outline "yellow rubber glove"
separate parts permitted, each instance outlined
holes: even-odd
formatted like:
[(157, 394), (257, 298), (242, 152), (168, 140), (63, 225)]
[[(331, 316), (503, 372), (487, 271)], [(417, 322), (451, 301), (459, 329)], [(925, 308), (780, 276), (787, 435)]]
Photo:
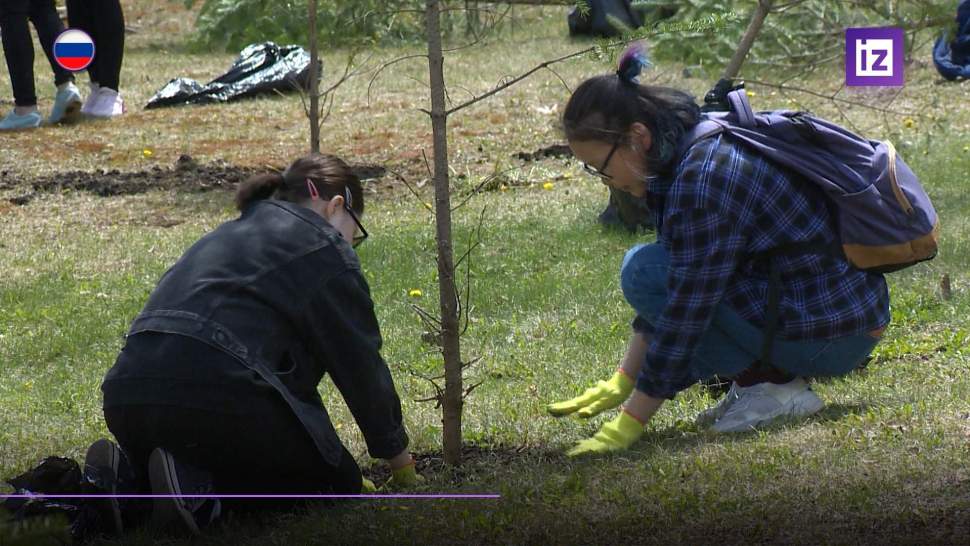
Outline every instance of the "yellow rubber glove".
[(625, 411), (621, 411), (617, 418), (603, 425), (599, 431), (592, 438), (580, 441), (576, 446), (567, 452), (568, 458), (590, 454), (599, 454), (627, 449), (640, 438), (644, 430), (644, 425), (638, 420)]
[(425, 481), (423, 476), (417, 474), (413, 461), (412, 463), (397, 469), (392, 469), (391, 473), (391, 477), (385, 485), (385, 488), (395, 490), (413, 487)]
[(595, 386), (588, 389), (580, 396), (566, 401), (547, 405), (547, 412), (556, 417), (564, 416), (576, 412), (581, 418), (590, 418), (604, 411), (620, 406), (630, 395), (634, 388), (634, 383), (631, 378), (618, 369), (608, 381), (599, 381)]
[(377, 492), (377, 488), (375, 484), (370, 480), (366, 478), (362, 478), (361, 494), (369, 494)]

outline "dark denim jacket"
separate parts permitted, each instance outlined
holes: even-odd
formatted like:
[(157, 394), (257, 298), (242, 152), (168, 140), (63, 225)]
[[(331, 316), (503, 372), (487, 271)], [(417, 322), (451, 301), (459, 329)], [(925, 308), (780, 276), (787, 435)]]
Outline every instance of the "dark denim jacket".
[[(307, 429), (325, 459), (332, 464), (339, 462), (341, 444), (316, 389), (324, 374), (328, 372), (353, 413), (373, 457), (389, 458), (405, 450), (409, 441), (403, 426), (400, 402), (386, 364), (380, 355), (382, 340), (367, 284), (360, 271), (357, 255), (333, 227), (311, 210), (292, 203), (270, 200), (254, 203), (237, 219), (226, 223), (196, 242), (162, 278), (128, 333), (125, 346), (103, 384), (105, 407), (142, 403), (199, 406), (199, 397), (211, 393), (211, 400), (226, 400), (228, 391), (243, 407), (250, 392), (254, 399), (272, 389), (279, 393)], [(174, 339), (184, 339), (173, 350)]]

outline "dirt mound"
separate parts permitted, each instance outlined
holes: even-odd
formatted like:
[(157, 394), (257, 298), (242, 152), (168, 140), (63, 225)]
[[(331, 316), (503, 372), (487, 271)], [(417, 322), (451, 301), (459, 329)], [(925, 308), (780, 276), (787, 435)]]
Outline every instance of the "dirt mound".
[[(24, 189), (28, 192), (8, 199), (14, 205), (25, 205), (38, 193), (59, 192), (65, 190), (82, 191), (105, 197), (110, 196), (138, 194), (153, 190), (176, 190), (190, 192), (201, 192), (219, 189), (232, 190), (236, 185), (255, 173), (267, 170), (248, 167), (240, 167), (225, 163), (201, 164), (183, 154), (172, 168), (156, 166), (149, 170), (124, 172), (118, 170), (82, 171), (59, 173), (28, 179), (4, 171), (0, 173), (0, 190)], [(383, 167), (375, 165), (355, 165), (351, 167), (361, 180), (381, 178), (385, 172)]]
[(518, 152), (512, 157), (529, 162), (537, 161), (548, 158), (554, 158), (573, 157), (572, 152), (568, 145), (560, 144), (554, 144), (537, 150), (533, 152)]

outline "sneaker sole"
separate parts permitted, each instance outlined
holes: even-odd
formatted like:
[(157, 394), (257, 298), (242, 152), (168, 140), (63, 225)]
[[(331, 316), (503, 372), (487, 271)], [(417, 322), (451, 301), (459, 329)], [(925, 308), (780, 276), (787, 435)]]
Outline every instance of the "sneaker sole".
[[(85, 466), (90, 466), (96, 468), (110, 468), (112, 473), (114, 484), (108, 493), (113, 494), (118, 493), (116, 487), (121, 459), (120, 449), (112, 442), (106, 439), (100, 439), (92, 444), (87, 450), (85, 458)], [(104, 511), (111, 514), (114, 534), (119, 535), (123, 533), (123, 524), (120, 506), (116, 498), (105, 498), (98, 501)]]
[[(178, 528), (187, 531), (193, 535), (197, 536), (201, 533), (191, 513), (184, 508), (177, 498), (153, 498), (152, 525), (161, 529), (169, 529)], [(181, 490), (176, 471), (173, 457), (166, 451), (157, 447), (151, 454), (148, 469), (150, 482), (153, 494), (158, 495), (181, 495)]]
[(58, 123), (65, 123), (70, 124), (75, 123), (81, 119), (82, 113), (82, 101), (74, 101), (69, 103), (62, 118)]

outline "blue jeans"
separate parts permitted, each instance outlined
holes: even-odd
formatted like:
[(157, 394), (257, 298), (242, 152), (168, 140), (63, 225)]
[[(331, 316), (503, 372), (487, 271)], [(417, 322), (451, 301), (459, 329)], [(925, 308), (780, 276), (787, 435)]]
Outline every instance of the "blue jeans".
[[(764, 335), (762, 329), (745, 320), (722, 301), (717, 307), (708, 330), (702, 335), (693, 359), (690, 363), (692, 375), (700, 380), (716, 375), (730, 377), (737, 375), (759, 359)], [(880, 339), (867, 334), (863, 334), (828, 340), (814, 341), (792, 341), (775, 339), (770, 361), (778, 369), (803, 377), (844, 375), (861, 365)], [(669, 260), (666, 250), (659, 244), (645, 244), (636, 246), (626, 253), (621, 268), (621, 285), (626, 299), (638, 314), (651, 325), (655, 324), (667, 301), (667, 275)], [(649, 373), (649, 361), (645, 372)]]

